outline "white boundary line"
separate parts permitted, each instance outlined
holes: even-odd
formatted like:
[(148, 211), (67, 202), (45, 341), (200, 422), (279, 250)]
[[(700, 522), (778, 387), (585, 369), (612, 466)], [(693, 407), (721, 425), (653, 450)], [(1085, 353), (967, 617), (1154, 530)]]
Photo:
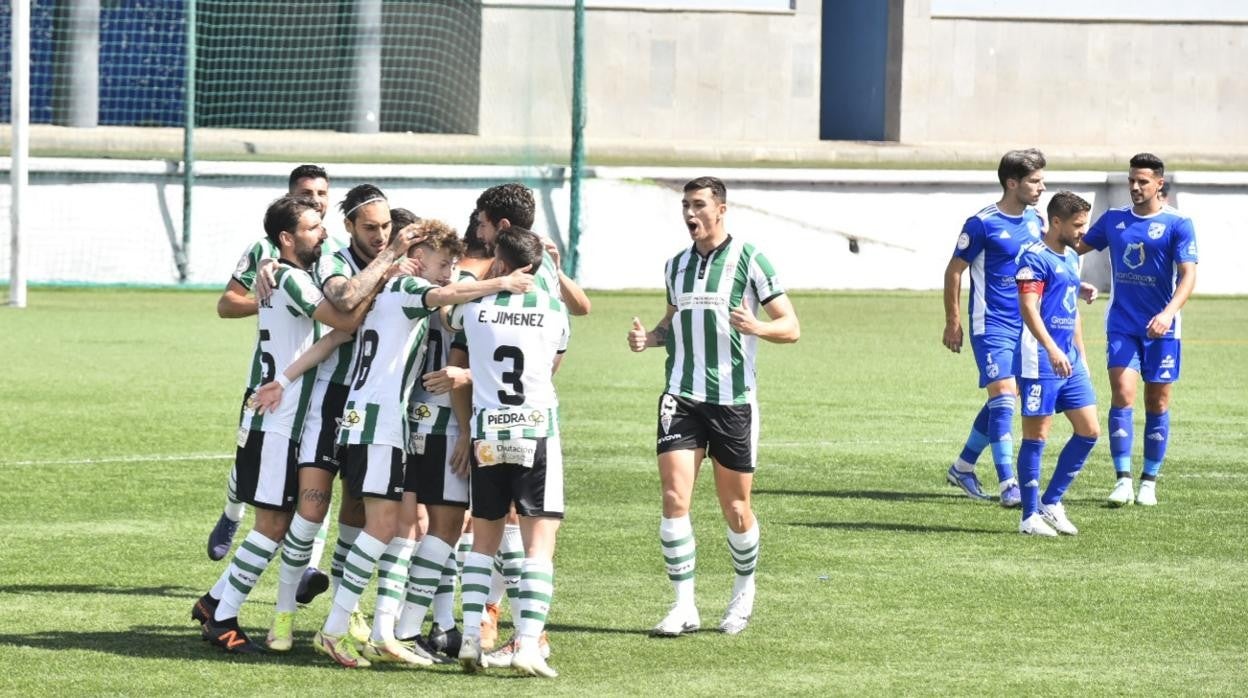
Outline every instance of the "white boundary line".
[(189, 455), (164, 455), (124, 456), (108, 458), (80, 459), (69, 460), (63, 459), (55, 459), (0, 462), (0, 466), (60, 465), (82, 465), (116, 463), (158, 462), (167, 461), (218, 460), (233, 459), (235, 454), (191, 454)]

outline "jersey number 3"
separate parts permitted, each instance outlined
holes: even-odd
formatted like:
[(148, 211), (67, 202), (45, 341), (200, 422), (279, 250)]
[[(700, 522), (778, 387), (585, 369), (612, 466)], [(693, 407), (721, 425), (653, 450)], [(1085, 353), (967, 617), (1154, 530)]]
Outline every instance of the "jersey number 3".
[(505, 390), (498, 390), (498, 396), (499, 402), (504, 405), (515, 406), (523, 405), (525, 401), (522, 379), (524, 368), (524, 356), (522, 351), (517, 347), (509, 345), (501, 345), (496, 348), (493, 356), (494, 360), (499, 362), (510, 360), (512, 364), (512, 370), (503, 372), (500, 376), (500, 382), (511, 386), (513, 393)]

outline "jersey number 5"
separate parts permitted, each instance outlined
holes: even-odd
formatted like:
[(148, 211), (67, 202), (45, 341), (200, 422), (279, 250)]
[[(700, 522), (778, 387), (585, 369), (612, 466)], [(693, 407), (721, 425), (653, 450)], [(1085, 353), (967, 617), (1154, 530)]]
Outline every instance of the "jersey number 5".
[(498, 398), (501, 404), (512, 406), (519, 406), (525, 404), (524, 387), (522, 381), (522, 376), (524, 369), (524, 356), (521, 350), (517, 347), (509, 345), (501, 345), (496, 348), (493, 356), (494, 360), (500, 362), (509, 359), (512, 363), (512, 370), (504, 372), (500, 375), (500, 382), (510, 385), (514, 392), (510, 392), (503, 390), (498, 390)]

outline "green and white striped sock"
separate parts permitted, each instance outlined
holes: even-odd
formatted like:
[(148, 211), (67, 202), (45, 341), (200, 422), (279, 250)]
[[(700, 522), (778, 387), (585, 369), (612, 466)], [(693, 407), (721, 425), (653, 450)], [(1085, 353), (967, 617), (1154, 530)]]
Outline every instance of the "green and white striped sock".
[(221, 621), (236, 617), (242, 604), (257, 582), (277, 550), (279, 543), (269, 539), (253, 529), (238, 547), (232, 560), (228, 572), (228, 582), (225, 586), (220, 602), (214, 615), (214, 620)]
[(677, 603), (694, 603), (694, 578), (696, 563), (696, 544), (689, 515), (675, 518), (662, 518), (660, 526), (660, 540), (667, 574), (673, 585)]
[(224, 509), (224, 513), (226, 517), (235, 522), (240, 522), (245, 513), (245, 504), (239, 498), (237, 492), (237, 480), (235, 467), (231, 467), (227, 483), (227, 501)]
[(501, 560), (501, 573), (509, 603), (513, 604), (513, 619), (515, 615), (514, 605), (519, 595), (519, 583), (522, 576), (522, 568), (525, 558), (525, 552), (519, 526), (515, 524), (507, 524), (504, 529), (504, 534), (500, 545), (499, 556)]
[(553, 561), (528, 558), (523, 561), (517, 598), (513, 607), (513, 614), (518, 617), (516, 624), (517, 633), (522, 642), (537, 641), (546, 623), (553, 595)]
[(396, 633), (399, 638), (408, 639), (420, 634), (429, 607), (435, 596), (439, 583), (439, 579), (446, 560), (453, 559), (454, 552), (450, 545), (435, 536), (426, 535), (417, 548), (412, 558), (406, 582), (406, 594)]
[(343, 564), (342, 580), (335, 594), (333, 606), (323, 628), (323, 633), (336, 637), (346, 634), (350, 614), (357, 607), (359, 599), (368, 585), (381, 555), (385, 552), (387, 544), (362, 531), (352, 546)]
[(477, 552), (469, 552), (465, 557), (461, 588), (462, 615), (464, 626), (462, 632), (466, 637), (480, 637), (481, 616), (489, 589), (489, 582), (491, 571), (491, 557)]
[(453, 553), (447, 557), (432, 605), (434, 622), (442, 629), (448, 629), (455, 626), (454, 609), (454, 600), (456, 579), (458, 570)]
[(395, 625), (403, 602), (415, 541), (402, 537), (394, 537), (390, 542), (381, 556), (378, 567), (378, 588), (376, 597), (372, 638), (373, 642), (382, 642), (395, 637)]
[(332, 591), (336, 594), (343, 575), (343, 566), (352, 546), (361, 532), (361, 528), (343, 524), (339, 522), (339, 532), (331, 562), (331, 575)]
[(752, 591), (755, 583), (755, 572), (758, 560), (760, 544), (760, 532), (757, 520), (755, 520), (751, 527), (744, 532), (738, 533), (728, 529), (728, 541), (734, 569), (736, 573), (733, 586), (733, 597), (745, 591)]
[(305, 519), (297, 513), (293, 518), (282, 545), (276, 611), (281, 612), (291, 612), (297, 610), (296, 594), (303, 573), (308, 567), (313, 541), (320, 524)]
[(327, 542), (329, 522), (329, 517), (326, 516), (314, 538), (309, 559), (308, 566), (314, 568), (319, 567)]

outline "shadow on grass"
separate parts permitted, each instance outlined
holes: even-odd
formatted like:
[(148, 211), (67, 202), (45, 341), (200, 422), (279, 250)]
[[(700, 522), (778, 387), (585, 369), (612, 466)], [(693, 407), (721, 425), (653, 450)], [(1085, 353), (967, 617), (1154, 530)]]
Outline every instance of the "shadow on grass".
[(907, 501), (922, 502), (941, 502), (966, 501), (970, 499), (964, 495), (951, 491), (947, 493), (879, 490), (799, 490), (777, 489), (754, 489), (753, 495), (768, 495), (810, 497), (824, 497), (842, 499), (866, 499), (880, 501), (903, 502)]
[(94, 584), (12, 584), (10, 585), (0, 585), (0, 593), (39, 593), (62, 594), (96, 594), (138, 596), (155, 596), (171, 598), (197, 599), (200, 594), (189, 588), (180, 586), (129, 587)]
[(547, 630), (554, 633), (563, 631), (596, 634), (611, 634), (628, 635), (649, 636), (649, 628), (618, 628), (598, 626), (574, 625), (559, 623), (555, 623), (547, 626)]
[(814, 528), (855, 531), (869, 531), (915, 533), (961, 533), (998, 535), (1008, 532), (1009, 528), (997, 529), (973, 528), (932, 524), (917, 524), (893, 522), (842, 522), (828, 521), (826, 522), (788, 522), (787, 525)]

